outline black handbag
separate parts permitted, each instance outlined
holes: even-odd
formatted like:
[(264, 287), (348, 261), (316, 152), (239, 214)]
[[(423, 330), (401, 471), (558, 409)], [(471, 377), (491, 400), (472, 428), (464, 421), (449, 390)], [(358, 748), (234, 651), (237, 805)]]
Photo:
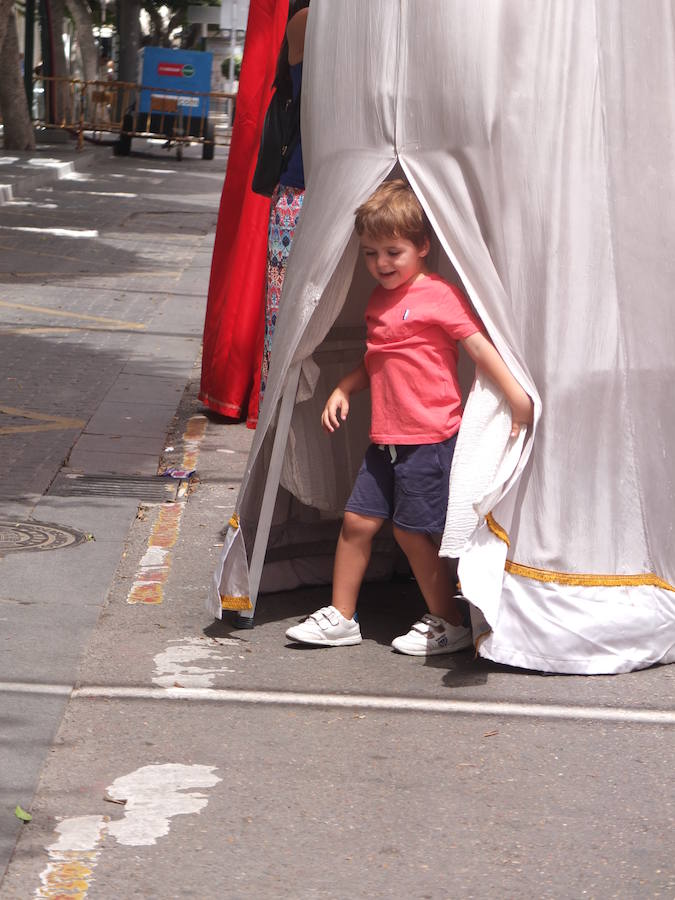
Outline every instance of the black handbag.
[(284, 96), (277, 89), (272, 97), (265, 116), (257, 161), (252, 183), (252, 191), (270, 198), (279, 182), (281, 176), (288, 166), (289, 161), (300, 139), (300, 94), (296, 98)]

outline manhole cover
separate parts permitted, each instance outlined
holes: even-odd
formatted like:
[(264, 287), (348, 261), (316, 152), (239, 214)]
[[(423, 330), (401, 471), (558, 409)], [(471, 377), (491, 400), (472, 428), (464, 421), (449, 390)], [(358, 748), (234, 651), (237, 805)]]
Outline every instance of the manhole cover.
[(87, 540), (86, 534), (65, 526), (31, 520), (0, 519), (0, 556), (10, 552), (26, 550), (50, 550), (79, 545)]

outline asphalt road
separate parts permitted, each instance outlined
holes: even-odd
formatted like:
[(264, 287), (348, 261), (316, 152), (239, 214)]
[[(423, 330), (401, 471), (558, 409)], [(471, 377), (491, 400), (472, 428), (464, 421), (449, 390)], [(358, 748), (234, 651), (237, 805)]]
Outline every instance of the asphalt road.
[[(543, 676), (475, 660), (471, 652), (423, 660), (393, 654), (388, 644), (421, 609), (414, 584), (367, 585), (362, 595), (361, 618), (365, 640), (359, 647), (316, 650), (287, 645), (282, 635), (290, 623), (329, 600), (325, 588), (261, 597), (253, 631), (235, 631), (210, 619), (203, 603), (245, 463), (252, 432), (205, 415), (196, 399), (199, 347), (212, 238), (224, 166), (195, 159), (176, 162), (155, 150), (123, 160), (99, 153), (81, 178), (32, 189), (21, 199), (32, 205), (0, 208), (0, 360), (0, 439), (5, 467), (0, 517), (39, 519), (96, 537), (71, 548), (12, 552), (0, 559), (0, 721), (0, 866), (7, 863), (0, 898), (399, 898), (674, 898), (673, 844), (673, 667), (610, 677)], [(180, 464), (193, 461), (199, 476), (187, 498), (172, 504), (140, 502), (127, 485), (116, 496), (67, 495), (68, 474), (153, 476), (159, 463)], [(21, 826), (13, 812), (17, 802), (32, 813), (32, 822)], [(89, 237), (44, 232), (46, 228), (79, 230)]]

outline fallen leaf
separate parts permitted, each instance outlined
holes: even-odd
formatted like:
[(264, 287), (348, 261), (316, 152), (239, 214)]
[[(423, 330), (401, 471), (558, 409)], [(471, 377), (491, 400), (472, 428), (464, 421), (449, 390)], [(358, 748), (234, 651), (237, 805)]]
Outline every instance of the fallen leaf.
[(94, 535), (90, 533), (88, 533), (85, 535), (86, 541), (87, 541), (91, 542), (96, 540)]
[(19, 805), (17, 805), (14, 812), (15, 816), (26, 824), (32, 820), (32, 815), (26, 811)]
[(127, 804), (127, 799), (122, 799), (114, 798), (105, 790), (103, 797), (104, 800), (108, 802), (123, 805)]

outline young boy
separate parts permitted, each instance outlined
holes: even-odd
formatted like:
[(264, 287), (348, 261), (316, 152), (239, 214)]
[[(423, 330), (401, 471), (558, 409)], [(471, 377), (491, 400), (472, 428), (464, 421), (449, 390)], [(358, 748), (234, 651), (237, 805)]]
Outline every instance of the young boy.
[(391, 646), (400, 653), (423, 656), (456, 651), (472, 645), (471, 630), (463, 625), (461, 612), (456, 603), (448, 563), (438, 555), (439, 537), (444, 530), (451, 460), (461, 420), (461, 396), (457, 376), (457, 342), (461, 343), (472, 359), (502, 390), (512, 411), (512, 437), (532, 422), (533, 409), (531, 399), (511, 374), (460, 290), (427, 270), (426, 259), (430, 249), (431, 228), (412, 189), (403, 180), (385, 182), (356, 212), (355, 225), (368, 271), (379, 284), (371, 295), (366, 312), (367, 348), (362, 364), (343, 378), (328, 399), (321, 417), (323, 429), (332, 434), (348, 416), (351, 395), (371, 386), (371, 442), (346, 507), (334, 564), (332, 602), (286, 632), (288, 640), (320, 646), (343, 646), (362, 642), (356, 610), (358, 594), (371, 554), (372, 541), (386, 519), (392, 519), (394, 537), (408, 559), (429, 611), (407, 634), (394, 639)]

